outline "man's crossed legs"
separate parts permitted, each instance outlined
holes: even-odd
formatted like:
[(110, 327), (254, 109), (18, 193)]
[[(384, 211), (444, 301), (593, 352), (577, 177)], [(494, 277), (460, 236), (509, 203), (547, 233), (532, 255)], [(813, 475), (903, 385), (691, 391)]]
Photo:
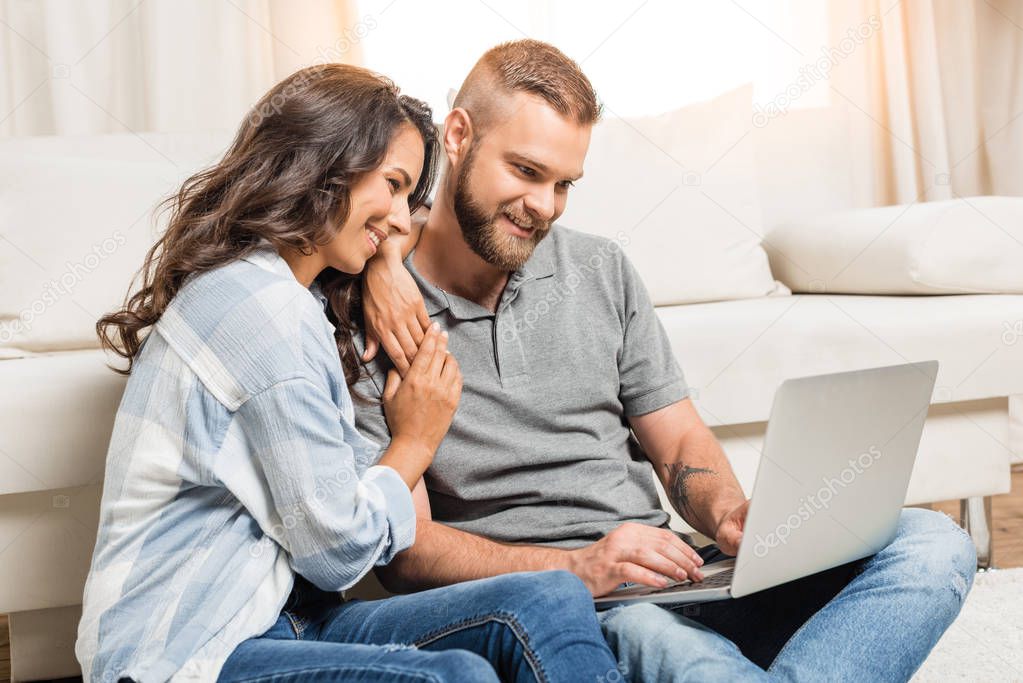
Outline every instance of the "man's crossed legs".
[[(617, 657), (623, 678), (639, 681), (730, 681), (734, 680), (843, 681), (908, 680), (958, 614), (973, 581), (977, 561), (971, 538), (945, 514), (911, 508), (902, 510), (895, 539), (876, 555), (738, 599), (671, 607), (643, 603), (615, 608), (599, 615), (605, 635)], [(706, 563), (727, 559), (713, 544), (699, 550)]]

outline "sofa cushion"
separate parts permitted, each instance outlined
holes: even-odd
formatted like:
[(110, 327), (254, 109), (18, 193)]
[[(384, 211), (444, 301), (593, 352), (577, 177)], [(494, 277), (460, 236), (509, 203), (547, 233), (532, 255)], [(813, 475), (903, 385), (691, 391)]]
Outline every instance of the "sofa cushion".
[(102, 481), (106, 454), (116, 411), (127, 379), (107, 368), (108, 357), (100, 350), (44, 354), (21, 359), (0, 361), (0, 386), (5, 387), (0, 396), (0, 495), (97, 484)]
[(1007, 320), (1023, 319), (1023, 295), (965, 295), (940, 297), (821, 295), (794, 296), (658, 308), (659, 314), (704, 419), (711, 425), (757, 422), (768, 419), (775, 390), (787, 378), (933, 359), (941, 363), (932, 402), (962, 401), (1023, 393), (1023, 338), (1017, 342), (1005, 334)]
[(751, 88), (744, 87), (711, 101), (651, 118), (627, 119), (608, 118), (594, 127), (583, 178), (571, 192), (561, 224), (597, 234), (618, 242), (640, 272), (655, 304), (664, 305), (788, 294), (788, 290), (774, 282), (760, 239), (760, 210), (756, 189), (751, 114)]
[(1023, 197), (971, 197), (942, 201), (850, 211), (786, 221), (768, 231), (766, 246), (774, 274), (795, 292), (871, 294), (1023, 293)]
[(131, 280), (160, 230), (151, 212), (158, 202), (178, 188), (185, 177), (214, 157), (225, 141), (221, 134), (172, 135), (108, 135), (79, 138), (16, 139), (0, 142), (0, 271), (0, 347), (34, 352), (94, 347), (98, 344), (94, 327), (96, 320), (122, 303)]

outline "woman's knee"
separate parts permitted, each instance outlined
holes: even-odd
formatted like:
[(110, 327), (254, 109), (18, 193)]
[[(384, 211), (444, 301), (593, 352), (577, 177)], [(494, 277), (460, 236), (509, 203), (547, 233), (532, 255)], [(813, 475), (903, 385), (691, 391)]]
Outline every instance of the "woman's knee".
[(515, 617), (522, 622), (537, 621), (532, 617), (539, 617), (541, 621), (549, 622), (553, 613), (565, 618), (577, 615), (593, 614), (594, 609), (592, 596), (581, 579), (568, 571), (552, 570), (548, 571), (508, 574), (490, 579), (490, 584), (485, 587), (488, 593), (492, 595), (495, 609)]
[(545, 590), (561, 597), (561, 602), (577, 606), (585, 606), (589, 612), (593, 610), (593, 597), (589, 590), (581, 579), (571, 572), (562, 570), (552, 570), (537, 573), (536, 576)]

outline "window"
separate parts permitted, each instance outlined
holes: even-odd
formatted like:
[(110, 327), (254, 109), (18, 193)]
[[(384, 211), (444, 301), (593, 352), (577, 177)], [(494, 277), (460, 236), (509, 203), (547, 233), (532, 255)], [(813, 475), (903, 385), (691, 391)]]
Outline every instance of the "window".
[[(424, 3), (411, 0), (360, 0), (357, 9), (368, 29), (361, 43), (365, 65), (392, 77), (403, 90), (430, 103), (439, 119), (447, 112), (447, 91), (455, 89), (484, 50), (500, 42), (529, 36), (553, 43), (581, 64), (593, 83), (610, 116), (637, 116), (663, 112), (694, 102), (705, 100), (745, 83), (753, 82), (756, 101), (771, 102), (800, 76), (800, 70), (813, 64), (827, 44), (827, 4), (814, 0), (788, 0), (728, 2), (724, 0), (619, 0), (611, 3), (580, 0), (453, 0), (442, 3)], [(818, 106), (828, 104), (828, 87), (818, 85), (807, 90), (791, 106)]]

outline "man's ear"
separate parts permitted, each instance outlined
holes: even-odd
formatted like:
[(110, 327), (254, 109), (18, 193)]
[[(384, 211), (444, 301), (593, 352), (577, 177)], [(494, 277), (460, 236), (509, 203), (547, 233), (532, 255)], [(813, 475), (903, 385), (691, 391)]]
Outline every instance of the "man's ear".
[(443, 139), (444, 148), (450, 167), (457, 167), (464, 158), (472, 144), (474, 132), (472, 121), (467, 111), (462, 108), (453, 108), (445, 119)]

